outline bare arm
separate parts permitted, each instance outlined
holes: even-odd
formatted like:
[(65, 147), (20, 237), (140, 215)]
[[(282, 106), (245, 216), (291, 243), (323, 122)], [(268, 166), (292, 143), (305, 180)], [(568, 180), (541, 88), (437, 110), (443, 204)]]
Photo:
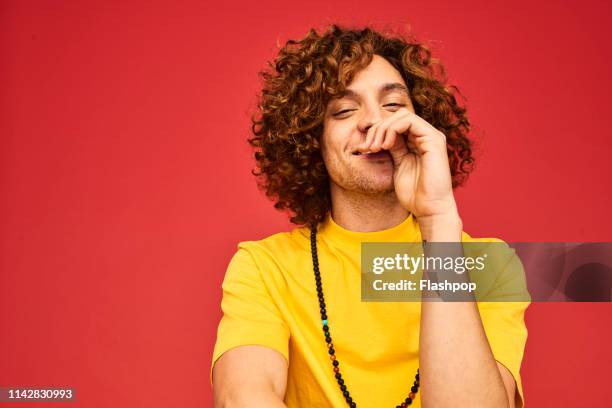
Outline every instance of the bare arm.
[(215, 408), (252, 407), (260, 407), (281, 408), (286, 406), (283, 402), (286, 389), (287, 373), (287, 362), (283, 355), (277, 351), (267, 347), (255, 345), (247, 345), (234, 348), (226, 352), (218, 359), (213, 368), (213, 391)]
[[(501, 369), (494, 357), (486, 335), (476, 302), (454, 302), (424, 301), (421, 305), (420, 348), (420, 388), (422, 404), (424, 408), (455, 406), (484, 407), (508, 407), (514, 404), (514, 382), (506, 368)], [(394, 167), (393, 177), (395, 193), (399, 203), (417, 219), (423, 240), (431, 242), (457, 242), (460, 249), (462, 225), (454, 198), (446, 135), (415, 113), (414, 107), (409, 103), (369, 128), (365, 139), (359, 147), (360, 152), (379, 152), (382, 148), (390, 151)]]
[[(488, 407), (514, 407), (516, 387), (514, 379), (508, 369), (495, 360), (488, 342), (476, 303), (472, 302), (432, 302), (422, 302), (422, 312), (420, 338), (420, 358), (421, 400), (424, 407), (453, 406)], [(424, 240), (432, 242), (461, 242), (461, 220), (450, 218), (441, 220), (422, 220), (421, 225)]]

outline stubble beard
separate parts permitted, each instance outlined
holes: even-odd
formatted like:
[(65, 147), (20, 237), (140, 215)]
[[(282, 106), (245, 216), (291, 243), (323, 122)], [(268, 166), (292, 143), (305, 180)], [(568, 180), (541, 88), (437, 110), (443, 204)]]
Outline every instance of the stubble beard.
[[(341, 188), (354, 193), (370, 196), (387, 196), (395, 191), (394, 187), (393, 176), (384, 174), (368, 174), (365, 169), (348, 163), (343, 170), (337, 176), (335, 182)], [(376, 164), (376, 166), (382, 166), (382, 164)]]

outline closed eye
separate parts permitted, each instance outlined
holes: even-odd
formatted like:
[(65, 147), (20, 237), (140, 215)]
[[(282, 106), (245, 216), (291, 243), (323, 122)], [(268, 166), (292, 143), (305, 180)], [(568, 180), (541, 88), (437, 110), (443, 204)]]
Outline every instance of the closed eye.
[(333, 116), (337, 116), (347, 112), (349, 112), (355, 109), (346, 109), (341, 111), (340, 111), (332, 115)]
[[(331, 115), (334, 116), (339, 116), (345, 113), (351, 112), (357, 109), (343, 109)], [(393, 103), (388, 103), (382, 106), (398, 107), (401, 107), (406, 106), (406, 105), (402, 103), (392, 102)]]

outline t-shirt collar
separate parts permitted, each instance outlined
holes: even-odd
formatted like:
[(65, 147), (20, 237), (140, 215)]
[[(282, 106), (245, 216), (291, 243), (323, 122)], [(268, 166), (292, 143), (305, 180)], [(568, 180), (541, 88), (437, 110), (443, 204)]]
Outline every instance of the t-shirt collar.
[(365, 232), (352, 231), (344, 228), (337, 224), (333, 219), (330, 211), (321, 224), (319, 230), (318, 234), (327, 240), (337, 245), (359, 245), (363, 242), (417, 242), (421, 240), (420, 233), (417, 221), (410, 213), (407, 218), (399, 224), (393, 227), (379, 231)]

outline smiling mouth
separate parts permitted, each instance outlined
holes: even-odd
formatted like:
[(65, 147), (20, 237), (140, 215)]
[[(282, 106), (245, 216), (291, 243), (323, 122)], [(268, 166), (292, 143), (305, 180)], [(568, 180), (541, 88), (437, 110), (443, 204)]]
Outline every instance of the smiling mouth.
[(379, 150), (381, 151), (375, 153), (373, 152), (358, 152), (360, 151), (353, 152), (353, 155), (360, 156), (364, 158), (371, 159), (391, 159), (390, 151), (386, 150)]

